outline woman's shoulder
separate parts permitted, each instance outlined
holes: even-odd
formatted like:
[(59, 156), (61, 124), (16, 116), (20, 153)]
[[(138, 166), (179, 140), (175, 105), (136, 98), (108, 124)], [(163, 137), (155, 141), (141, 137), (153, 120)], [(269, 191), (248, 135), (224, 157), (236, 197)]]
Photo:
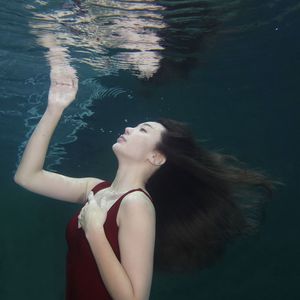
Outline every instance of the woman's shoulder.
[(120, 204), (120, 208), (124, 210), (140, 209), (141, 210), (149, 210), (153, 212), (155, 211), (154, 206), (152, 200), (152, 198), (147, 195), (143, 190), (139, 189), (140, 190), (136, 190), (132, 191), (126, 195), (125, 196), (122, 200)]
[(147, 219), (154, 221), (155, 219), (155, 208), (151, 200), (142, 190), (136, 190), (131, 192), (124, 197), (120, 203), (119, 212), (117, 218), (117, 223), (118, 225), (122, 223), (122, 220), (126, 220), (130, 219), (133, 221), (138, 215), (137, 219), (141, 219), (145, 221)]

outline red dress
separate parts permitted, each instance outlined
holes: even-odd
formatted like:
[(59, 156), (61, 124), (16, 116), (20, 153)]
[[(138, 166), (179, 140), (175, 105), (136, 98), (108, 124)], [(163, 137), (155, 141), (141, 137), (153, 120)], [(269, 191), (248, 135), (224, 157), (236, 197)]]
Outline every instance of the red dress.
[[(66, 265), (66, 300), (112, 300), (103, 282), (95, 260), (84, 232), (82, 228), (78, 229), (78, 217), (80, 209), (72, 218), (68, 224), (66, 230), (66, 238), (68, 246)], [(108, 211), (106, 220), (103, 226), (107, 238), (113, 250), (119, 261), (120, 261), (120, 252), (118, 242), (118, 226), (116, 222), (116, 218), (121, 201), (128, 193), (139, 190), (142, 191), (152, 200), (149, 194), (140, 188), (131, 190), (120, 196), (118, 200), (114, 203)], [(106, 181), (104, 181), (96, 185), (92, 190), (95, 194), (100, 190), (108, 187), (112, 184)]]

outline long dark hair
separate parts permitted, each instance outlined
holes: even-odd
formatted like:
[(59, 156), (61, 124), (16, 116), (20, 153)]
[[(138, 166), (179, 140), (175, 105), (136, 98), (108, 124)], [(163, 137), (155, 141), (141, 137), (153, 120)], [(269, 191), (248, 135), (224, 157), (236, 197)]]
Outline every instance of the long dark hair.
[(195, 138), (186, 123), (166, 118), (156, 120), (166, 128), (161, 137), (161, 141), (157, 145), (157, 150), (162, 152), (167, 157), (167, 161), (149, 178), (146, 187), (153, 199), (156, 211), (156, 235), (154, 264), (156, 268), (173, 272), (200, 269), (211, 265), (224, 255), (226, 243), (240, 236), (256, 233), (263, 218), (266, 200), (271, 199), (275, 185), (283, 183), (269, 179), (262, 171), (246, 168), (245, 164), (232, 155), (224, 154), (217, 151), (210, 151), (201, 146)]

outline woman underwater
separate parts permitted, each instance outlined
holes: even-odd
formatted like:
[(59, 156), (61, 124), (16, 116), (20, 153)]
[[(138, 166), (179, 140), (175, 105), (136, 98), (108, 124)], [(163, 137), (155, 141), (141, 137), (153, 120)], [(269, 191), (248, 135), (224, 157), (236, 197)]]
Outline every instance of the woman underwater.
[(207, 150), (198, 144), (185, 123), (169, 119), (141, 123), (134, 127), (127, 127), (124, 132), (111, 147), (118, 161), (118, 168), (114, 179), (111, 183), (103, 179), (90, 177), (73, 178), (42, 169), (50, 140), (57, 125), (64, 111), (75, 99), (78, 88), (78, 80), (75, 69), (65, 62), (65, 53), (61, 47), (53, 47), (48, 39), (43, 42), (49, 47), (50, 75), (51, 83), (48, 96), (48, 105), (42, 117), (28, 141), (14, 178), (16, 183), (32, 192), (56, 199), (81, 204), (82, 208), (70, 221), (67, 228), (68, 252), (66, 266), (66, 300), (103, 300), (107, 299), (124, 300), (149, 300), (154, 266), (171, 271), (186, 270), (205, 267), (213, 263), (223, 254), (226, 242), (243, 234), (255, 232), (258, 223), (256, 219), (261, 209), (264, 197), (256, 189), (261, 187), (271, 195), (273, 189), (278, 182), (269, 179), (260, 172), (240, 167), (235, 157)]

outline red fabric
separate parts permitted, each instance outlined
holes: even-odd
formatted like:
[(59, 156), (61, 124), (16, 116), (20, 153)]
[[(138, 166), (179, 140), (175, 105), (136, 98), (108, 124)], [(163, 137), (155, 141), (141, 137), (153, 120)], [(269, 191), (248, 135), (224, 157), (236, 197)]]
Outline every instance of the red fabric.
[[(95, 260), (84, 232), (82, 228), (78, 229), (78, 218), (81, 208), (72, 218), (68, 224), (66, 230), (66, 238), (68, 246), (66, 265), (66, 300), (112, 300), (103, 282)], [(133, 189), (122, 195), (111, 207), (107, 213), (107, 217), (103, 227), (107, 238), (115, 254), (120, 262), (120, 252), (118, 242), (118, 226), (116, 222), (116, 218), (121, 201), (128, 193), (138, 190), (142, 191), (152, 200), (148, 193), (147, 193), (142, 189)], [(100, 190), (109, 187), (111, 183), (104, 181), (95, 186), (92, 190), (95, 194)]]

